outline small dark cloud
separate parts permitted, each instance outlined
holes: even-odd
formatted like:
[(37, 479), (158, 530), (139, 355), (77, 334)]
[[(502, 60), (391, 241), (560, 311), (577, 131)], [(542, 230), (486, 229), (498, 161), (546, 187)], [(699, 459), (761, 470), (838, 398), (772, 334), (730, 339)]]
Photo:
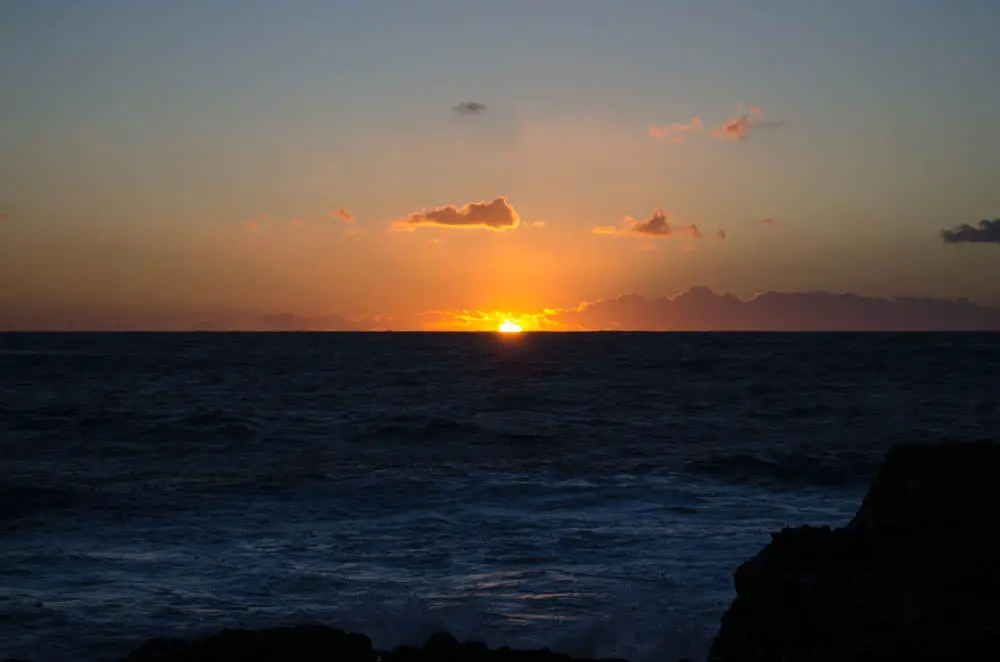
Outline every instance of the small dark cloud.
[(452, 108), (452, 112), (463, 115), (475, 115), (480, 114), (485, 111), (487, 107), (479, 102), (471, 101), (467, 101), (458, 104)]
[(448, 205), (415, 213), (395, 223), (392, 229), (407, 231), (422, 227), (436, 227), (470, 229), (482, 229), (501, 231), (518, 228), (520, 218), (515, 208), (508, 201), (506, 197), (502, 196), (489, 201), (467, 203), (460, 208), (453, 205)]
[(347, 223), (351, 224), (355, 223), (355, 218), (353, 214), (344, 208), (341, 208), (337, 210), (330, 213), (330, 215), (332, 218), (341, 220)]
[(942, 230), (940, 234), (945, 243), (1000, 243), (1000, 219), (993, 220), (981, 220), (977, 227), (969, 224), (962, 224), (953, 228)]
[(721, 229), (717, 230), (717, 235), (719, 239), (726, 239), (727, 235), (725, 230)]
[(667, 213), (663, 210), (657, 210), (650, 218), (642, 222), (633, 222), (631, 225), (631, 232), (649, 236), (665, 237), (671, 235), (673, 230), (668, 221)]
[(663, 209), (657, 209), (646, 221), (639, 221), (629, 216), (625, 217), (622, 227), (616, 228), (612, 226), (598, 226), (593, 229), (594, 234), (599, 234), (619, 236), (634, 236), (650, 238), (664, 238), (678, 236), (685, 236), (697, 239), (703, 238), (703, 234), (695, 224), (690, 224), (684, 227), (677, 226), (672, 223), (671, 212)]
[[(786, 127), (786, 121), (778, 119), (765, 118), (759, 106), (751, 105), (748, 112), (729, 119), (713, 131), (713, 136), (721, 140), (745, 140), (750, 133), (758, 129), (776, 129)], [(742, 110), (745, 104), (741, 103), (736, 110)]]

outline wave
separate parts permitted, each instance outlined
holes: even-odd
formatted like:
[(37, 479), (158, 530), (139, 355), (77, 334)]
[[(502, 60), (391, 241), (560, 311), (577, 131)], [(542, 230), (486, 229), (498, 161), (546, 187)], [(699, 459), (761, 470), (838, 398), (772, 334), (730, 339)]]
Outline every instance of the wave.
[(809, 455), (791, 455), (764, 457), (754, 453), (738, 452), (707, 455), (686, 461), (683, 465), (683, 471), (723, 480), (728, 483), (753, 485), (770, 488), (825, 487), (854, 487), (867, 485), (880, 464), (881, 455), (850, 452)]

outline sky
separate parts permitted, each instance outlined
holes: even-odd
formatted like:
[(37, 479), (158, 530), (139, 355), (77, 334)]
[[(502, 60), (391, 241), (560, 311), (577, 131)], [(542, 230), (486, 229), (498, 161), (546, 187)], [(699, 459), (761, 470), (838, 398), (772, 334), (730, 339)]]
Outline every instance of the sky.
[(8, 317), (134, 314), (161, 321), (210, 315), (283, 315), (384, 320), (405, 328), (440, 328), (452, 320), (537, 317), (623, 296), (670, 297), (701, 285), (747, 299), (764, 292), (848, 292), (867, 297), (963, 298), (1000, 306), (1000, 133), (997, 129), (1000, 4), (989, 0), (758, 0), (656, 0), (353, 1), (177, 0), (138, 3), (121, 0), (0, 0), (0, 312)]

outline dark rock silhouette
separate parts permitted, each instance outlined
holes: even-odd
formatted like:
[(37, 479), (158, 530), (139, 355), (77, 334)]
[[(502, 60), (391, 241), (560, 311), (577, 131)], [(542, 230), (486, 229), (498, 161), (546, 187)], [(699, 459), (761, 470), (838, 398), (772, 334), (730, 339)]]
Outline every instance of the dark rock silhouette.
[(505, 648), (491, 650), (484, 644), (476, 642), (461, 643), (448, 633), (438, 633), (431, 636), (422, 648), (400, 646), (390, 652), (375, 652), (368, 637), (320, 625), (254, 630), (228, 629), (203, 639), (188, 642), (174, 639), (151, 639), (120, 662), (331, 662), (427, 662), (436, 661), (465, 662), (573, 662), (572, 658), (543, 649), (522, 651)]
[(934, 660), (975, 658), (978, 651), (1000, 649), (1000, 568), (1000, 444), (969, 443), (928, 446), (902, 445), (891, 450), (854, 520), (842, 529), (807, 527), (788, 529), (772, 535), (772, 542), (735, 572), (734, 583), (738, 595), (723, 618), (709, 656), (710, 662), (874, 660)]

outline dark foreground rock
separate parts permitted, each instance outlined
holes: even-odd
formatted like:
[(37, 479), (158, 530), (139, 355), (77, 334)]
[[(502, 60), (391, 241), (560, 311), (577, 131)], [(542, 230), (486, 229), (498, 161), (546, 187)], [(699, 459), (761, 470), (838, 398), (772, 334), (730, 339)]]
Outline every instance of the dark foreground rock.
[(1000, 654), (1000, 444), (966, 443), (929, 446), (902, 445), (892, 448), (854, 520), (842, 529), (807, 527), (782, 530), (757, 556), (738, 567), (734, 579), (737, 596), (724, 617), (709, 656), (710, 662), (812, 662), (840, 660), (920, 660), (993, 659)]
[(461, 643), (447, 633), (434, 634), (422, 648), (400, 646), (392, 651), (380, 652), (374, 650), (368, 637), (321, 625), (309, 625), (253, 631), (238, 629), (225, 630), (201, 640), (151, 639), (121, 662), (420, 662), (440, 661), (461, 662), (573, 662), (572, 658), (554, 653), (546, 649), (522, 651), (505, 648), (491, 650), (483, 644), (475, 642)]

